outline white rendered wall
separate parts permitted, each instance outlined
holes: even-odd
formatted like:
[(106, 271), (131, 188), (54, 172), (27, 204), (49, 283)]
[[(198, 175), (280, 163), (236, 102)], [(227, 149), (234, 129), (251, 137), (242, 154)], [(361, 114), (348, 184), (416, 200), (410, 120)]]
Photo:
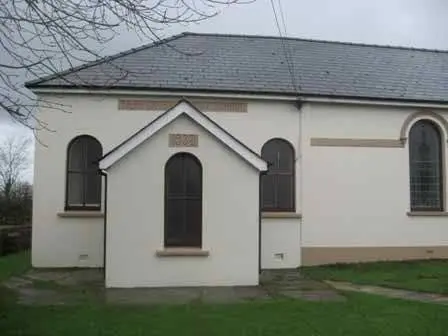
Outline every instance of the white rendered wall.
[[(258, 190), (259, 172), (185, 116), (181, 116), (131, 152), (108, 170), (109, 187), (108, 210), (106, 287), (210, 286), (243, 285), (258, 285)], [(164, 174), (165, 164), (172, 155), (179, 152), (188, 152), (194, 154), (202, 164), (203, 176), (203, 198), (202, 249), (211, 253), (206, 257), (191, 256), (165, 257), (156, 256), (156, 250), (164, 250)], [(199, 134), (199, 147), (168, 148), (169, 133)]]
[[(97, 138), (102, 144), (104, 154), (165, 111), (152, 111), (118, 110), (118, 97), (87, 95), (74, 95), (56, 96), (44, 95), (44, 99), (63, 103), (65, 112), (47, 109), (42, 109), (37, 116), (40, 120), (48, 124), (49, 131), (42, 130), (38, 135), (40, 140), (46, 147), (36, 144), (35, 161), (33, 216), (33, 237), (32, 262), (34, 267), (96, 267), (103, 265), (103, 218), (64, 218), (56, 215), (64, 211), (66, 155), (67, 145), (77, 135), (88, 134)], [(228, 112), (203, 112), (256, 152), (260, 153), (264, 143), (273, 137), (280, 137), (289, 141), (297, 151), (299, 139), (299, 114), (293, 103), (284, 102), (248, 101), (248, 113)], [(281, 253), (285, 248), (283, 237), (289, 236), (290, 231), (298, 231), (299, 227), (279, 230), (284, 233), (275, 232), (277, 238), (264, 239), (266, 251), (263, 255), (263, 264), (279, 264), (274, 259), (274, 253)], [(287, 251), (295, 250), (299, 253), (300, 241), (289, 240)], [(296, 210), (300, 212), (300, 194), (296, 193)], [(300, 176), (299, 160), (296, 166), (296, 176)], [(298, 266), (294, 261), (287, 266)], [(296, 181), (297, 191), (299, 187), (299, 177)], [(282, 246), (281, 252), (274, 246)], [(274, 225), (277, 220), (268, 220)], [(296, 256), (287, 260), (298, 260)], [(268, 228), (265, 232), (273, 231)], [(279, 220), (279, 227), (283, 221)], [(299, 220), (295, 220), (298, 227)]]
[[(308, 104), (303, 108), (303, 212), (302, 247), (359, 247), (442, 246), (448, 244), (448, 217), (410, 217), (406, 215), (410, 208), (409, 181), (409, 163), (408, 144), (403, 148), (329, 147), (320, 147), (310, 146), (310, 139), (317, 137), (325, 138), (386, 139), (399, 140), (400, 130), (406, 118), (418, 110), (410, 108), (374, 107), (348, 105)], [(434, 110), (444, 118), (448, 118), (448, 113)], [(446, 152), (446, 134), (443, 134), (443, 147)], [(445, 187), (445, 201), (447, 196)]]
[(263, 269), (295, 268), (301, 264), (300, 233), (300, 218), (262, 218), (261, 265)]

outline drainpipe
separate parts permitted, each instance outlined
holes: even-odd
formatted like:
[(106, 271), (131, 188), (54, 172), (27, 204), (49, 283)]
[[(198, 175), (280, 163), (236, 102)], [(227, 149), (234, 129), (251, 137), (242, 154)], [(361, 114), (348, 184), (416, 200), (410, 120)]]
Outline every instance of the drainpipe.
[(259, 250), (258, 251), (258, 266), (259, 274), (261, 274), (261, 264), (262, 234), (262, 195), (261, 191), (262, 185), (262, 176), (266, 174), (266, 171), (262, 171), (259, 175), (259, 224), (258, 241), (259, 247), (258, 245)]
[(105, 177), (104, 178), (105, 183), (104, 196), (104, 217), (103, 238), (103, 263), (104, 279), (105, 281), (106, 275), (106, 252), (107, 236), (106, 238), (107, 230), (107, 209), (108, 181), (108, 176), (106, 171), (102, 170), (100, 170), (100, 174)]
[[(297, 158), (300, 169), (299, 170), (299, 174), (295, 174), (298, 178), (299, 184), (299, 188), (298, 192), (299, 198), (299, 204), (300, 212), (303, 213), (303, 171), (302, 148), (302, 140), (303, 132), (302, 128), (303, 110), (302, 111), (303, 104), (303, 100), (302, 102), (299, 97), (295, 102), (295, 106), (299, 113), (299, 123), (298, 127), (299, 127), (298, 149)], [(299, 227), (299, 232), (300, 238), (299, 242), (300, 246), (300, 250), (302, 252), (302, 239), (303, 241), (302, 235), (303, 219), (302, 217)], [(300, 258), (302, 259), (302, 253), (300, 252)], [(302, 266), (302, 260), (300, 260), (300, 264)]]

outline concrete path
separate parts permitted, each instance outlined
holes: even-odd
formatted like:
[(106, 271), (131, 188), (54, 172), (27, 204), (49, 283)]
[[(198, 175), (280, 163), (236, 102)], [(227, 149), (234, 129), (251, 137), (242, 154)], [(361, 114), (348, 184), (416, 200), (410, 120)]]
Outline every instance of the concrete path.
[(330, 281), (322, 282), (304, 278), (297, 269), (285, 270), (264, 270), (260, 277), (261, 286), (245, 287), (193, 287), (159, 288), (111, 289), (104, 289), (102, 269), (39, 270), (33, 270), (19, 277), (12, 277), (2, 285), (17, 293), (18, 304), (31, 305), (62, 305), (96, 301), (117, 304), (174, 304), (197, 303), (233, 303), (257, 300), (270, 300), (280, 298), (287, 298), (314, 301), (342, 301), (346, 300), (341, 291), (352, 291), (379, 295), (387, 297), (448, 305), (448, 296), (375, 286), (354, 284), (346, 282)]
[(234, 303), (258, 300), (270, 300), (285, 297), (295, 299), (314, 301), (340, 301), (346, 299), (327, 284), (320, 282), (303, 278), (295, 268), (290, 270), (269, 270), (263, 271), (260, 277), (260, 286), (199, 287), (154, 288), (116, 289), (106, 289), (106, 298), (107, 302), (117, 304), (177, 304), (197, 302), (206, 303)]
[(88, 300), (102, 300), (104, 294), (102, 269), (65, 269), (43, 270), (32, 269), (19, 277), (12, 277), (8, 279), (1, 285), (15, 292), (17, 299), (17, 303), (24, 305), (41, 306), (52, 305), (71, 305)]
[(3, 285), (17, 293), (18, 304), (27, 305), (71, 305), (83, 302), (104, 302), (114, 304), (177, 304), (200, 303), (234, 303), (252, 301), (263, 301), (281, 298), (286, 298), (315, 301), (339, 301), (346, 299), (329, 285), (322, 282), (307, 279), (302, 277), (297, 269), (264, 271), (261, 275), (260, 286), (206, 287), (144, 288), (122, 289), (104, 289), (103, 274), (100, 269), (70, 269), (38, 270), (34, 269), (21, 276), (10, 278)]
[(393, 298), (397, 298), (416, 301), (425, 302), (448, 305), (448, 296), (438, 294), (430, 293), (418, 292), (406, 290), (389, 288), (377, 286), (365, 285), (360, 285), (347, 282), (331, 281), (324, 281), (329, 285), (338, 290), (359, 292), (379, 295), (388, 297)]
[(286, 297), (294, 299), (299, 299), (311, 301), (345, 301), (345, 297), (339, 293), (333, 288), (327, 284), (322, 282), (313, 280), (303, 277), (297, 269), (280, 269), (278, 270), (263, 270), (260, 278), (261, 286), (267, 290), (273, 297)]
[(147, 304), (151, 305), (156, 304), (177, 304), (200, 303), (214, 303), (218, 304), (231, 303), (238, 303), (247, 301), (262, 300), (268, 300), (272, 298), (268, 294), (262, 287), (254, 286), (229, 286), (227, 287), (177, 287), (155, 288), (141, 288), (119, 289), (106, 289), (105, 294), (105, 299), (107, 303), (116, 304), (143, 305)]

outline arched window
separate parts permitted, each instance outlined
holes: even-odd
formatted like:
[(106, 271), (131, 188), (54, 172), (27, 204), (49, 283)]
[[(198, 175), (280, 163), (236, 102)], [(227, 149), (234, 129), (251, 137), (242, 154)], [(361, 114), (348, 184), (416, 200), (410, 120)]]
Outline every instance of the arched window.
[(67, 153), (66, 199), (65, 210), (99, 210), (101, 206), (101, 176), (99, 172), (99, 160), (102, 156), (102, 147), (98, 140), (88, 135), (83, 135), (75, 138), (69, 143)]
[(171, 157), (167, 162), (165, 168), (165, 240), (164, 242), (166, 247), (201, 247), (202, 243), (202, 169), (201, 164), (197, 158), (191, 154), (185, 153), (179, 153)]
[(268, 162), (268, 171), (262, 177), (262, 185), (261, 189), (262, 195), (262, 211), (280, 211), (291, 212), (295, 211), (295, 173), (294, 150), (291, 144), (283, 139), (271, 139), (263, 147), (261, 153), (262, 158)]
[(409, 137), (410, 178), (410, 187), (411, 211), (443, 211), (443, 187), (442, 138), (438, 126), (431, 121), (427, 120), (420, 120), (415, 123), (410, 130)]

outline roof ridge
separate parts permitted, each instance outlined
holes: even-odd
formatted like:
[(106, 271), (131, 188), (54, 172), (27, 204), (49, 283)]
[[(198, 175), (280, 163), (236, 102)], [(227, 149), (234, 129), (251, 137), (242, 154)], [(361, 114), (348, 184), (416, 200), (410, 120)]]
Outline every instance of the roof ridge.
[(265, 35), (238, 34), (218, 33), (207, 33), (183, 32), (178, 34), (142, 45), (138, 47), (127, 50), (111, 55), (100, 58), (100, 59), (85, 63), (78, 66), (72, 67), (57, 73), (27, 81), (24, 86), (28, 88), (57, 78), (60, 78), (72, 73), (113, 60), (153, 47), (166, 44), (174, 40), (187, 36), (204, 36), (225, 37), (242, 38), (265, 39), (302, 41), (309, 42), (318, 43), (335, 44), (356, 46), (363, 47), (384, 48), (389, 49), (427, 52), (438, 53), (448, 53), (448, 50), (420, 48), (400, 46), (383, 45), (349, 42), (325, 40), (295, 37), (285, 37)]
[(385, 48), (394, 49), (408, 50), (428, 52), (448, 53), (448, 49), (423, 48), (392, 45), (371, 44), (365, 43), (355, 42), (339, 41), (319, 39), (296, 37), (285, 36), (283, 37), (271, 35), (242, 34), (213, 33), (205, 33), (187, 32), (183, 32), (184, 36), (192, 35), (201, 36), (231, 37), (244, 38), (256, 38), (273, 39), (282, 40), (280, 39), (311, 42), (320, 43), (326, 43), (348, 45), (367, 47)]
[(105, 56), (97, 60), (81, 64), (77, 66), (71, 67), (58, 73), (34, 79), (26, 82), (25, 87), (36, 85), (46, 81), (52, 80), (56, 78), (62, 77), (71, 73), (104, 63), (108, 61), (115, 60), (121, 57), (147, 49), (153, 47), (165, 44), (181, 37), (186, 36), (189, 32), (183, 32), (178, 34), (142, 45), (138, 47), (129, 49), (112, 55)]

